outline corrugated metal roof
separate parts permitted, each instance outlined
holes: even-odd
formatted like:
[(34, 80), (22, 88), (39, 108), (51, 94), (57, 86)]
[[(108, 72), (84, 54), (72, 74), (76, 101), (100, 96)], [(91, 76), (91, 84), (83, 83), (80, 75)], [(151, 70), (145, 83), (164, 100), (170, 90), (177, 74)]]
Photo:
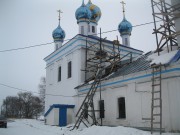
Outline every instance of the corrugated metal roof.
[[(135, 60), (131, 63), (127, 64), (120, 68), (111, 76), (108, 78), (112, 78), (116, 77), (130, 74), (138, 72), (147, 70), (151, 68), (151, 62), (152, 61), (148, 60), (148, 55), (149, 57), (152, 53), (153, 55), (153, 52), (149, 52), (145, 54), (139, 57), (139, 58)], [(172, 58), (169, 62), (164, 64), (165, 66), (166, 64), (166, 66), (176, 62), (180, 60), (180, 49)]]
[(127, 64), (117, 70), (110, 78), (113, 78), (119, 76), (127, 75), (133, 73), (142, 71), (147, 70), (151, 68), (150, 61), (147, 60), (147, 57), (151, 54), (153, 53), (151, 52), (149, 52), (145, 54), (140, 57), (132, 62), (132, 63)]

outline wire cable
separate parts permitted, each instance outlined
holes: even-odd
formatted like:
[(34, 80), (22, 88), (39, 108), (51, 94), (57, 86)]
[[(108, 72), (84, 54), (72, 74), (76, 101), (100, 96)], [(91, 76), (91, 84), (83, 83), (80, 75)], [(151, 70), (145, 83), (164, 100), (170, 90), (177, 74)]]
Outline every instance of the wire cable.
[[(12, 86), (1, 83), (0, 84), (0, 85), (6, 87), (20, 91), (30, 92), (32, 93), (41, 94), (38, 92), (36, 92), (23, 89)], [(73, 96), (59, 95), (50, 94), (46, 94), (44, 95), (53, 96), (66, 97), (70, 97), (68, 98), (73, 97), (75, 96)]]
[(11, 49), (5, 50), (1, 50), (0, 52), (6, 52), (20, 50), (27, 49), (35, 47), (48, 45), (53, 43), (55, 42), (50, 42), (52, 43), (47, 43), (36, 45), (30, 46), (19, 48)]
[[(9, 49), (5, 50), (0, 50), (0, 53), (14, 51), (27, 49), (37, 47), (48, 45), (53, 43), (55, 42), (49, 42), (51, 43), (46, 43), (42, 44), (29, 46), (20, 48)], [(146, 25), (154, 23), (154, 22), (147, 22), (149, 23), (145, 23), (137, 25), (131, 26), (133, 27), (137, 27)], [(104, 32), (100, 33), (102, 34), (118, 31), (118, 29), (117, 29), (115, 30), (113, 30)], [(67, 39), (63, 41), (68, 41), (72, 39)], [(91, 34), (93, 35), (96, 35), (101, 34), (99, 33), (95, 34)], [(163, 21), (161, 20), (157, 21), (156, 22), (158, 22)]]

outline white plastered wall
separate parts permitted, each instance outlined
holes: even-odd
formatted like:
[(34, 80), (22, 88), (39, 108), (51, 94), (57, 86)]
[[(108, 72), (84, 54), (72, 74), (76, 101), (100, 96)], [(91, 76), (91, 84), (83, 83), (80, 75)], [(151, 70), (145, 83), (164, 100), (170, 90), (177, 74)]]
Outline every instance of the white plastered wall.
[(75, 122), (74, 115), (75, 117), (74, 111), (74, 109), (70, 108), (69, 108), (67, 110), (67, 124), (71, 124)]
[[(152, 87), (151, 77), (148, 77), (143, 79), (139, 79), (135, 81), (130, 81), (126, 83), (120, 84), (123, 85), (117, 84), (117, 86), (109, 86), (105, 88), (102, 88), (102, 99), (104, 100), (105, 108), (105, 117), (103, 120), (103, 124), (106, 125), (117, 126), (121, 125), (125, 126), (145, 128), (150, 128), (151, 108), (151, 97), (152, 97), (151, 93)], [(162, 125), (166, 132), (167, 131), (180, 131), (180, 97), (179, 99), (180, 91), (180, 75), (179, 71), (175, 71), (177, 72), (166, 72), (168, 73), (162, 75), (163, 80), (162, 81), (162, 117)], [(118, 117), (118, 112), (117, 99), (120, 97), (125, 97), (126, 107), (126, 119), (117, 119)], [(94, 102), (95, 110), (98, 109), (99, 93), (100, 92), (96, 92), (96, 94), (94, 98)], [(137, 74), (128, 75), (128, 77), (124, 77), (124, 79), (127, 78), (135, 77), (137, 75), (144, 75), (152, 72), (151, 71), (150, 69), (149, 72), (142, 72), (138, 74), (136, 73)], [(85, 97), (81, 97), (77, 98), (76, 96), (76, 105), (78, 109), (82, 102), (84, 98)], [(177, 67), (172, 67), (171, 69), (178, 69)], [(97, 112), (96, 113), (97, 119), (99, 115)], [(167, 68), (166, 67), (165, 71), (170, 69)], [(108, 81), (112, 81), (114, 80), (110, 80)], [(118, 78), (115, 79), (118, 80)]]
[(46, 124), (50, 125), (54, 125), (58, 126), (59, 124), (59, 109), (57, 108), (53, 108), (49, 114), (47, 115), (46, 120)]

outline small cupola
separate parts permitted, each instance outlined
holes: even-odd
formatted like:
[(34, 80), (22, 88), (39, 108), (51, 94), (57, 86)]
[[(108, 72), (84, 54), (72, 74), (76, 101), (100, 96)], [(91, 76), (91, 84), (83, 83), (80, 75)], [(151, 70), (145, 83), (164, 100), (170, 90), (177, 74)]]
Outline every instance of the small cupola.
[(91, 2), (91, 0), (89, 0), (89, 1), (86, 6), (90, 9), (92, 15), (90, 19), (90, 22), (98, 23), (99, 19), (100, 20), (102, 13), (101, 15), (101, 11), (100, 8)]
[(52, 34), (54, 41), (55, 42), (63, 42), (65, 37), (65, 32), (61, 27), (59, 24), (58, 27), (54, 30)]
[(121, 23), (119, 24), (118, 29), (120, 34), (123, 35), (131, 35), (132, 29), (132, 24), (128, 21), (127, 21), (125, 17), (124, 17)]
[(91, 12), (89, 8), (84, 4), (84, 0), (82, 1), (82, 5), (76, 10), (75, 14), (76, 20), (77, 18), (77, 23), (85, 21), (85, 22), (89, 22), (89, 21), (91, 17)]
[(128, 21), (127, 20), (125, 16), (125, 8), (124, 7), (125, 3), (123, 1), (121, 2), (123, 9), (123, 19), (118, 26), (118, 30), (120, 34), (120, 35), (122, 38), (122, 44), (126, 46), (130, 46), (130, 38), (132, 30), (132, 24)]
[(86, 35), (90, 34), (89, 33), (88, 28), (89, 30), (89, 25), (92, 13), (91, 15), (91, 13), (90, 9), (84, 4), (84, 0), (82, 1), (82, 5), (76, 10), (75, 15), (75, 16), (77, 20), (77, 24), (79, 25), (79, 34)]
[(54, 40), (55, 46), (55, 50), (56, 50), (61, 47), (63, 42), (66, 35), (64, 30), (61, 28), (60, 23), (60, 18), (61, 20), (60, 14), (63, 13), (59, 10), (58, 9), (59, 15), (59, 23), (57, 28), (52, 32), (52, 36)]
[(91, 2), (91, 0), (89, 0), (87, 4), (86, 5), (89, 9), (90, 10), (92, 15), (91, 15), (88, 31), (89, 35), (93, 35), (96, 36), (97, 34), (97, 26), (102, 14), (100, 8)]

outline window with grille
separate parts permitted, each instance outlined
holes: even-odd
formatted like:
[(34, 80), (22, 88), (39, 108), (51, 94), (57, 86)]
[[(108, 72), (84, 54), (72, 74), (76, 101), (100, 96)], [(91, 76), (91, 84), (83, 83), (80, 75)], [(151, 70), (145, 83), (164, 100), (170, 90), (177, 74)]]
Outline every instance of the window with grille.
[(104, 100), (99, 100), (99, 108), (100, 114), (99, 112), (100, 116), (99, 114), (100, 118), (105, 118), (104, 110), (105, 112), (104, 107)]
[(61, 80), (61, 65), (58, 69), (58, 82), (62, 81)]
[(95, 26), (92, 26), (92, 32), (95, 33)]
[(68, 78), (71, 78), (72, 76), (72, 62), (70, 62), (72, 61), (68, 62)]
[(117, 117), (124, 119), (126, 118), (126, 112), (125, 101), (125, 97), (120, 97), (122, 98), (118, 98), (118, 114), (119, 116)]

